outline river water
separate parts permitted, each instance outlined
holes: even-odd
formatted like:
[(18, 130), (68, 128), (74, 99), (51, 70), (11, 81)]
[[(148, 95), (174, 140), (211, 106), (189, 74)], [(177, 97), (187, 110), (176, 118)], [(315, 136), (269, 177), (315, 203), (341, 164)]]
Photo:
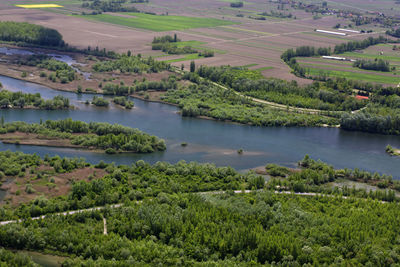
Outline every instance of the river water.
[[(125, 154), (109, 155), (101, 153), (72, 149), (30, 146), (20, 146), (0, 143), (0, 150), (22, 151), (26, 153), (36, 153), (42, 156), (46, 154), (52, 155), (85, 157), (88, 162), (95, 163), (101, 160), (118, 164), (130, 164), (140, 159), (153, 163), (160, 161), (175, 163), (181, 160), (203, 162), (212, 162), (219, 166), (231, 166), (238, 170), (243, 170), (261, 166), (267, 163), (275, 163), (290, 167), (295, 167), (297, 162), (303, 158), (306, 153), (315, 159), (320, 159), (338, 168), (357, 168), (370, 171), (391, 174), (396, 178), (400, 180), (400, 157), (391, 157), (385, 153), (385, 148), (388, 143), (395, 147), (400, 147), (400, 137), (345, 131), (336, 128), (264, 127), (257, 127), (192, 118), (183, 118), (177, 113), (179, 109), (173, 106), (159, 103), (152, 103), (134, 99), (135, 107), (131, 110), (126, 110), (112, 105), (108, 108), (102, 108), (86, 105), (82, 103), (94, 96), (86, 94), (78, 95), (74, 93), (56, 91), (43, 86), (7, 77), (0, 76), (0, 81), (6, 89), (13, 91), (22, 91), (28, 93), (34, 93), (39, 92), (46, 100), (60, 94), (69, 98), (72, 104), (79, 107), (75, 110), (61, 110), (57, 111), (35, 110), (0, 110), (0, 116), (4, 117), (5, 121), (16, 121), (37, 122), (41, 120), (71, 118), (75, 120), (116, 123), (136, 128), (157, 136), (166, 140), (167, 151), (148, 154)], [(245, 151), (241, 156), (236, 151), (241, 148)], [(181, 146), (182, 141), (189, 144), (185, 147)]]

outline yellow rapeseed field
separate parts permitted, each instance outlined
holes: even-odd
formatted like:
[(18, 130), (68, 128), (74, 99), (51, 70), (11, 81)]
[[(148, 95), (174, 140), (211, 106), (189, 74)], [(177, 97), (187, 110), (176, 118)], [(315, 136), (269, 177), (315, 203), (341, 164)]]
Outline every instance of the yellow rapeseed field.
[(25, 5), (16, 5), (14, 6), (25, 8), (50, 8), (63, 7), (63, 6), (55, 4), (29, 4)]

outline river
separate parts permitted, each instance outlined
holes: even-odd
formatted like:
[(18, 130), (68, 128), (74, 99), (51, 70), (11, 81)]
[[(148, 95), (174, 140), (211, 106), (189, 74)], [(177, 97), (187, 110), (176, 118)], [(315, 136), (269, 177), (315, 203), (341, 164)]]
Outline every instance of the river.
[[(130, 164), (140, 159), (153, 163), (160, 161), (175, 163), (181, 160), (214, 163), (218, 166), (231, 166), (238, 170), (244, 170), (261, 166), (267, 163), (275, 163), (290, 167), (295, 167), (297, 162), (303, 158), (306, 153), (315, 159), (319, 159), (332, 165), (337, 168), (357, 168), (370, 171), (391, 174), (396, 178), (400, 180), (400, 157), (392, 157), (385, 153), (385, 148), (388, 143), (395, 147), (400, 147), (400, 137), (346, 131), (335, 128), (265, 127), (258, 127), (192, 118), (183, 118), (177, 113), (179, 109), (173, 106), (159, 103), (152, 103), (140, 100), (134, 99), (135, 107), (131, 110), (126, 110), (112, 105), (108, 108), (100, 108), (82, 103), (94, 96), (86, 94), (78, 95), (74, 93), (58, 91), (39, 85), (3, 76), (0, 76), (0, 81), (5, 89), (30, 93), (38, 92), (46, 99), (59, 95), (69, 98), (72, 104), (79, 108), (72, 110), (60, 110), (56, 111), (36, 110), (0, 110), (0, 116), (4, 117), (5, 121), (16, 121), (37, 122), (41, 120), (71, 118), (75, 120), (116, 123), (136, 128), (166, 140), (167, 151), (148, 154), (122, 154), (110, 155), (82, 150), (5, 144), (0, 144), (0, 150), (22, 151), (26, 153), (36, 153), (42, 156), (46, 154), (73, 157), (84, 157), (88, 162), (95, 163), (101, 160), (118, 164)], [(237, 153), (238, 148), (245, 150), (242, 155)], [(189, 144), (185, 147), (181, 146), (182, 141)]]

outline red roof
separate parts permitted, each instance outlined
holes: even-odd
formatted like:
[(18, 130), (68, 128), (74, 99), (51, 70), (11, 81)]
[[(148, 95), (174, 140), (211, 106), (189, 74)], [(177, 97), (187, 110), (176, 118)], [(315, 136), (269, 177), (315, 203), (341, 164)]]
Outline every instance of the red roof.
[(367, 100), (370, 98), (367, 96), (356, 95), (356, 97), (354, 98), (361, 100)]

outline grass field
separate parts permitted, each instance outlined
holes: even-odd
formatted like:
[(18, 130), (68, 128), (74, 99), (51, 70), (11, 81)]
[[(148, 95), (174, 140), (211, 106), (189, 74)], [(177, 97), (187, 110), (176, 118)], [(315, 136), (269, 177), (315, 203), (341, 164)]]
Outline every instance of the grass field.
[(384, 84), (390, 84), (395, 85), (399, 84), (400, 80), (400, 77), (392, 76), (394, 77), (388, 76), (384, 76), (377, 74), (363, 73), (332, 70), (325, 70), (318, 68), (314, 68), (310, 67), (312, 68), (308, 68), (308, 74), (314, 76), (318, 76), (322, 74), (325, 74), (330, 77), (336, 77), (345, 78), (351, 80), (361, 80), (367, 82), (379, 83)]
[(193, 53), (195, 54), (190, 54), (183, 56), (185, 57), (175, 59), (167, 60), (163, 61), (167, 63), (172, 63), (185, 61), (198, 59), (203, 58), (204, 58), (203, 56), (199, 56), (198, 53)]
[(139, 13), (129, 13), (125, 14), (133, 17), (123, 17), (115, 15), (102, 14), (98, 15), (76, 15), (82, 18), (125, 26), (129, 27), (142, 29), (160, 32), (162, 31), (183, 30), (193, 28), (203, 28), (220, 26), (236, 24), (235, 22), (222, 20), (211, 18), (199, 18), (195, 17), (175, 16), (166, 16), (154, 15)]
[(366, 53), (347, 52), (341, 55), (345, 57), (364, 59), (370, 59), (374, 60), (376, 58), (384, 60), (391, 62), (392, 61), (396, 61), (400, 62), (400, 58), (399, 56), (385, 55), (381, 55)]
[(383, 72), (370, 70), (366, 70), (353, 67), (353, 63), (348, 61), (341, 61), (324, 59), (321, 57), (301, 58), (297, 58), (299, 64), (309, 70), (308, 75), (317, 76), (322, 74), (331, 77), (342, 77), (354, 80), (361, 80), (369, 82), (394, 85), (398, 85), (400, 81), (400, 77), (399, 73), (400, 69), (400, 51), (396, 51), (392, 50), (393, 44), (379, 44), (368, 48), (358, 52), (347, 52), (338, 56), (356, 60), (359, 59), (373, 60), (377, 59), (381, 59), (389, 62), (391, 67), (395, 67), (395, 70), (388, 72)]

